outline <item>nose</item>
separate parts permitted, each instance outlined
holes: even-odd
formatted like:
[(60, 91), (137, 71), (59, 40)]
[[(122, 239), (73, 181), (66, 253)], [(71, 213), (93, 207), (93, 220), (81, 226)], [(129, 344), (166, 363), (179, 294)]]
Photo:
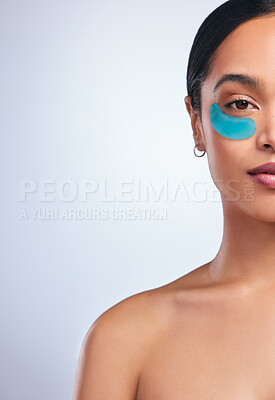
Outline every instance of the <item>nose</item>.
[(262, 121), (258, 121), (257, 126), (258, 136), (256, 132), (257, 138), (257, 145), (259, 149), (270, 152), (271, 153), (275, 153), (275, 109), (274, 105), (272, 111), (266, 112), (264, 116), (263, 114), (263, 119)]

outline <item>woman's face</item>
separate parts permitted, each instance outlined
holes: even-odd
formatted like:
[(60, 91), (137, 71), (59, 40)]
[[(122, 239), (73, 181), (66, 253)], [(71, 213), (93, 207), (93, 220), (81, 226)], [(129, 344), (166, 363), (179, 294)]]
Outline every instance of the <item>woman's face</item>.
[[(198, 148), (207, 152), (210, 172), (213, 179), (222, 196), (223, 203), (228, 201), (257, 220), (275, 221), (275, 188), (268, 187), (254, 181), (246, 171), (267, 162), (275, 162), (275, 16), (248, 21), (242, 24), (223, 41), (216, 51), (212, 65), (212, 72), (204, 82), (201, 89), (201, 121), (193, 114), (192, 123), (196, 142), (201, 144)], [(235, 122), (242, 118), (252, 118), (256, 124), (256, 132), (249, 137), (244, 139), (234, 139), (226, 137), (216, 131), (213, 127), (213, 121), (210, 117), (210, 105), (216, 102), (223, 114), (237, 118)], [(214, 90), (218, 81), (226, 74), (246, 75), (258, 81), (259, 87), (251, 84), (234, 81), (225, 81)], [(191, 107), (186, 103), (189, 113)]]

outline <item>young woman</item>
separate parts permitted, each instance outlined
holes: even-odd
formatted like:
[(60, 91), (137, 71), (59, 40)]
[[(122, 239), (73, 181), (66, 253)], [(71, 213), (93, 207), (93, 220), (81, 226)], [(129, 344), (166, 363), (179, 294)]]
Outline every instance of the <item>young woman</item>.
[[(185, 100), (187, 110), (190, 115), (195, 147), (207, 154), (211, 176), (221, 194), (224, 217), (224, 230), (221, 246), (214, 259), (176, 280), (161, 287), (133, 295), (110, 308), (96, 320), (88, 331), (82, 346), (74, 389), (74, 400), (237, 400), (275, 400), (275, 1), (261, 0), (230, 0), (219, 7), (208, 16), (198, 31), (190, 53), (187, 76), (188, 95)], [(197, 242), (196, 251), (201, 247)]]

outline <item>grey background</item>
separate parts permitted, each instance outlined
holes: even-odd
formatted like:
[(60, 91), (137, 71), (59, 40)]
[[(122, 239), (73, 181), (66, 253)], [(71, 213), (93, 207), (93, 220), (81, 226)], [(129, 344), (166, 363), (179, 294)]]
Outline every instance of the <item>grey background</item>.
[[(194, 37), (201, 23), (222, 1), (93, 1), (9, 1), (0, 2), (1, 92), (1, 181), (2, 185), (1, 264), (1, 400), (46, 400), (71, 398), (78, 356), (85, 333), (94, 320), (108, 308), (130, 295), (162, 285), (178, 278), (214, 257), (220, 244), (222, 229), (222, 210), (219, 194), (213, 184), (207, 165), (207, 156), (196, 158), (193, 153), (193, 141), (190, 121), (183, 102), (186, 91), (186, 72), (188, 57)], [(102, 209), (120, 209), (155, 208), (167, 210), (167, 220), (79, 220), (43, 219), (43, 210), (51, 208), (62, 210), (67, 207)], [(165, 181), (169, 183), (169, 189), (183, 181), (192, 195), (196, 183), (196, 197), (184, 198), (180, 192), (174, 200), (139, 199), (136, 193), (122, 200), (117, 194), (120, 182), (143, 182), (148, 180), (157, 188)], [(80, 183), (83, 178), (94, 182), (102, 189), (102, 182), (107, 182), (109, 202), (99, 190), (89, 195), (86, 201), (78, 197), (69, 201), (70, 185), (66, 185), (64, 199), (57, 190), (64, 180), (72, 180), (80, 193)], [(23, 202), (22, 181), (37, 185)], [(41, 210), (41, 218), (31, 218), (30, 209)], [(52, 193), (43, 194), (43, 185), (46, 180)], [(28, 218), (22, 218), (23, 209), (27, 210)]]

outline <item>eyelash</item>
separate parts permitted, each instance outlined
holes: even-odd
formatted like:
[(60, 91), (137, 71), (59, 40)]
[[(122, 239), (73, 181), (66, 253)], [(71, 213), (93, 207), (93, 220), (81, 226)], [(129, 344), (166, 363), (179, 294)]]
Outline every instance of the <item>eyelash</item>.
[(243, 109), (243, 110), (231, 107), (231, 105), (237, 102), (238, 101), (244, 101), (251, 105), (254, 105), (246, 99), (244, 98), (235, 98), (234, 100), (224, 105), (227, 106), (225, 107), (232, 108), (234, 112), (242, 111), (246, 111), (250, 109), (250, 108)]

